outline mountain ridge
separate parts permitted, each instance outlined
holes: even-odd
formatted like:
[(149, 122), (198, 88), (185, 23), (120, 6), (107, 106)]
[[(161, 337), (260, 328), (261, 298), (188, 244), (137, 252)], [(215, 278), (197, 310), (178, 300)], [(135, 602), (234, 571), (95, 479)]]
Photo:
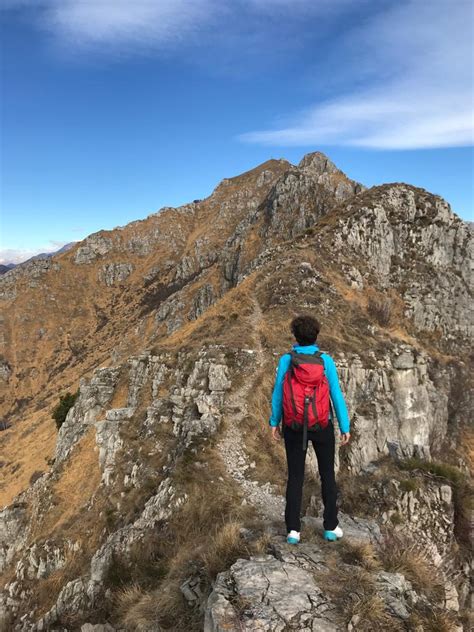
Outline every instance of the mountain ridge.
[[(138, 631), (138, 610), (150, 629), (223, 629), (226, 617), (248, 630), (261, 615), (268, 630), (311, 622), (313, 631), (349, 625), (335, 595), (315, 596), (324, 585), (311, 583), (314, 606), (300, 593), (289, 597), (277, 579), (283, 570), (300, 577), (305, 568), (281, 543), (284, 455), (268, 433), (269, 402), (277, 357), (290, 346), (289, 319), (299, 312), (316, 314), (323, 327), (317, 343), (335, 358), (350, 412), (353, 439), (349, 450), (336, 452), (349, 545), (361, 540), (383, 554), (382, 532), (406, 533), (425, 550), (444, 590), (437, 602), (425, 586), (410, 587), (388, 569), (367, 579), (386, 610), (377, 625), (407, 630), (407, 616), (427, 624), (429, 616), (421, 605), (428, 602), (438, 616), (459, 624), (458, 610), (468, 603), (467, 508), (462, 501), (474, 443), (468, 419), (470, 407), (468, 343), (472, 336), (469, 315), (471, 292), (468, 265), (472, 258), (472, 232), (441, 197), (402, 182), (366, 188), (348, 178), (319, 151), (292, 167), (277, 160), (220, 183), (207, 199), (140, 219), (120, 229), (95, 233), (53, 260), (33, 262), (0, 284), (4, 310), (0, 400), (10, 428), (0, 433), (1, 464), (0, 567), (5, 588), (0, 595), (0, 612), (22, 632), (95, 622)], [(241, 577), (267, 574), (275, 592), (299, 606), (286, 611), (276, 597), (263, 608), (258, 591), (249, 586), (248, 617), (239, 615)], [(59, 395), (67, 389), (80, 392), (58, 433), (50, 416)], [(304, 502), (305, 524), (317, 529), (318, 500), (313, 493)], [(305, 547), (319, 571), (329, 558), (318, 542)], [(433, 481), (429, 472), (444, 461), (444, 479)], [(317, 485), (317, 466), (309, 457), (311, 486)], [(332, 614), (322, 617), (316, 602)], [(409, 476), (401, 465), (416, 468)], [(456, 585), (447, 580), (456, 572)]]

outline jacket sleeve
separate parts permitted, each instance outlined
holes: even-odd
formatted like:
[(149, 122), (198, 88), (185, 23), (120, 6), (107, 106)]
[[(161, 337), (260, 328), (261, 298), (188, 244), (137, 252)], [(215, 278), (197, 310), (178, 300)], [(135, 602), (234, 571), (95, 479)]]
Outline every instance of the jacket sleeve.
[(346, 433), (350, 431), (350, 422), (347, 408), (345, 400), (341, 390), (336, 366), (331, 356), (324, 354), (325, 371), (329, 384), (331, 400), (337, 417), (338, 423), (341, 433)]
[(276, 374), (271, 401), (271, 415), (269, 421), (269, 426), (278, 426), (281, 420), (282, 414), (283, 386), (284, 377), (289, 367), (291, 358), (290, 354), (284, 354), (280, 359), (276, 370)]

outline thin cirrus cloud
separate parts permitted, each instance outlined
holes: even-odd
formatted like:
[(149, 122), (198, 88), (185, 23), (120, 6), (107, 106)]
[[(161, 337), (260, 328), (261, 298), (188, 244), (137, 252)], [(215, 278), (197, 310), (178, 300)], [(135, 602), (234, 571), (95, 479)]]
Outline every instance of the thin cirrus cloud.
[(474, 145), (472, 33), (472, 5), (470, 0), (435, 0), (431, 2), (412, 0), (398, 4), (379, 14), (363, 27), (353, 30), (345, 43), (346, 52), (371, 70), (367, 87), (309, 106), (287, 124), (276, 129), (259, 130), (239, 135), (240, 140), (259, 144), (286, 146), (323, 145), (340, 145), (376, 149), (412, 149)]
[(134, 0), (3, 0), (3, 8), (33, 9), (30, 16), (66, 51), (81, 51), (101, 55), (111, 53), (118, 57), (143, 52), (175, 54), (197, 60), (201, 53), (206, 64), (205, 46), (212, 50), (213, 59), (224, 62), (231, 42), (231, 54), (252, 56), (257, 63), (260, 56), (285, 53), (285, 38), (294, 40), (299, 28), (301, 52), (309, 41), (317, 52), (318, 37), (335, 17), (347, 26), (348, 12), (352, 14), (352, 26), (336, 37), (324, 54), (335, 71), (322, 80), (315, 76), (312, 84), (321, 97), (297, 112), (281, 111), (284, 122), (238, 135), (240, 142), (284, 146), (339, 145), (379, 149), (408, 149), (473, 145), (472, 0), (358, 0), (357, 9), (364, 16), (354, 22), (354, 0)]
[[(272, 19), (277, 20), (283, 16), (291, 21), (296, 21), (307, 15), (317, 15), (323, 18), (334, 14), (350, 4), (352, 0), (132, 0), (48, 0), (1, 0), (3, 10), (20, 9), (29, 11), (32, 20), (53, 36), (53, 41), (60, 44), (63, 49), (89, 51), (102, 55), (113, 52), (123, 56), (145, 51), (188, 49), (202, 44), (202, 38), (207, 37), (212, 42), (219, 41), (219, 32), (233, 36), (238, 34), (244, 38), (251, 33), (253, 38), (262, 25), (260, 21), (264, 17), (268, 28)], [(363, 5), (371, 0), (359, 0)]]
[[(227, 39), (236, 44), (234, 54), (238, 57), (246, 46), (253, 47), (256, 39), (264, 44), (257, 52), (274, 48), (276, 40), (281, 47), (281, 38), (275, 38), (275, 32), (283, 33), (290, 23), (295, 24), (309, 16), (316, 16), (322, 24), (326, 19), (330, 19), (350, 6), (352, 0), (78, 0), (0, 0), (0, 10), (22, 9), (34, 24), (50, 35), (50, 41), (65, 53), (92, 53), (103, 57), (107, 55), (120, 58), (141, 53), (176, 53), (182, 56), (195, 56), (195, 49), (206, 47), (222, 48)], [(374, 0), (359, 0), (362, 6)]]
[(177, 44), (207, 23), (213, 15), (214, 0), (123, 0), (2, 0), (4, 10), (20, 9), (29, 12), (31, 20), (52, 36), (54, 44), (58, 44), (65, 50), (79, 50), (104, 54), (108, 52), (131, 53), (152, 48), (166, 48)]

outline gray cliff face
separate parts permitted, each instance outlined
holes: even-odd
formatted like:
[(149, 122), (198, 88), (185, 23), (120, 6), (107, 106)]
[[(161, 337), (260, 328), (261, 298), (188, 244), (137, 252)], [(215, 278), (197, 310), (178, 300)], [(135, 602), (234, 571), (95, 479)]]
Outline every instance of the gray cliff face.
[(352, 416), (355, 438), (349, 457), (350, 464), (354, 471), (359, 471), (371, 461), (377, 460), (383, 454), (392, 454), (399, 458), (415, 457), (431, 459), (431, 447), (441, 445), (446, 436), (448, 425), (448, 405), (450, 382), (448, 370), (436, 369), (436, 384), (431, 380), (429, 367), (432, 361), (424, 355), (407, 345), (402, 345), (383, 356), (374, 358), (373, 366), (367, 367), (366, 358), (357, 356), (350, 358), (340, 357), (336, 359), (342, 385)]
[(401, 184), (375, 187), (347, 206), (344, 216), (339, 220), (333, 243), (340, 252), (352, 254), (359, 262), (359, 278), (366, 268), (378, 286), (384, 290), (391, 288), (397, 289), (405, 302), (405, 316), (413, 321), (419, 330), (433, 331), (439, 329), (447, 339), (454, 339), (458, 333), (463, 336), (472, 335), (472, 275), (474, 256), (472, 234), (467, 225), (455, 215), (445, 201), (420, 189)]
[(133, 264), (127, 263), (113, 263), (109, 264), (105, 264), (100, 270), (99, 275), (99, 281), (103, 282), (106, 286), (110, 287), (122, 282), (133, 272)]
[(77, 441), (84, 433), (88, 426), (94, 422), (99, 414), (109, 402), (113, 394), (118, 375), (118, 369), (99, 368), (95, 370), (92, 378), (89, 383), (83, 378), (80, 383), (79, 396), (75, 404), (69, 411), (64, 422), (59, 430), (55, 458), (58, 463), (66, 458)]

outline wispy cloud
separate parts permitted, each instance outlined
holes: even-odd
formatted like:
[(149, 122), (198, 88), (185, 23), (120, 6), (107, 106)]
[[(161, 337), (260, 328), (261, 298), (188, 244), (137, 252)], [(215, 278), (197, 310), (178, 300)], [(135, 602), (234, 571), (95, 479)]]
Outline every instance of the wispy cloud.
[(27, 260), (32, 257), (41, 253), (50, 253), (55, 252), (61, 248), (67, 243), (70, 242), (64, 241), (50, 240), (47, 244), (42, 247), (32, 248), (4, 249), (0, 249), (0, 264), (6, 265), (10, 263), (18, 264)]
[(474, 143), (472, 33), (472, 18), (473, 6), (470, 0), (432, 0), (412, 0), (398, 3), (375, 17), (365, 26), (353, 31), (344, 43), (348, 65), (354, 60), (353, 70), (355, 74), (364, 68), (370, 68), (370, 83), (364, 88), (308, 107), (297, 115), (287, 126), (247, 133), (240, 136), (241, 140), (269, 145), (341, 145), (383, 149), (406, 149), (471, 145)]
[[(233, 68), (233, 59), (238, 56), (255, 62), (243, 64), (248, 72), (259, 65), (264, 55), (275, 63), (297, 48), (304, 54), (304, 47), (309, 41), (316, 50), (320, 35), (324, 36), (326, 23), (340, 15), (341, 36), (321, 47), (318, 71), (310, 82), (320, 96), (297, 112), (281, 112), (280, 122), (270, 121), (267, 127), (239, 135), (241, 141), (267, 145), (290, 146), (340, 145), (381, 149), (406, 149), (471, 145), (473, 140), (472, 0), (358, 0), (357, 9), (351, 0), (133, 0), (3, 0), (3, 9), (20, 8), (27, 11), (65, 51), (122, 56), (144, 52), (179, 53), (215, 72), (217, 67)], [(368, 6), (360, 26), (347, 29)], [(334, 67), (332, 75), (321, 64), (323, 58)], [(344, 10), (351, 14), (352, 20), (344, 21)]]
[(29, 13), (30, 19), (53, 36), (53, 41), (65, 49), (99, 52), (103, 54), (109, 52), (118, 52), (122, 54), (153, 48), (164, 48), (178, 44), (198, 30), (211, 19), (218, 6), (215, 0), (22, 0), (2, 0), (2, 9), (7, 10), (19, 9)]
[(308, 14), (326, 15), (335, 13), (342, 7), (349, 5), (351, 0), (132, 0), (3, 0), (1, 6), (4, 10), (19, 9), (28, 10), (32, 19), (53, 35), (55, 41), (68, 49), (91, 51), (102, 54), (112, 51), (121, 55), (152, 50), (167, 50), (179, 47), (189, 48), (195, 45), (202, 45), (202, 35), (213, 41), (223, 31), (232, 37), (238, 31), (255, 35), (254, 26), (263, 26), (259, 20), (264, 15), (267, 21), (285, 14), (291, 21)]

